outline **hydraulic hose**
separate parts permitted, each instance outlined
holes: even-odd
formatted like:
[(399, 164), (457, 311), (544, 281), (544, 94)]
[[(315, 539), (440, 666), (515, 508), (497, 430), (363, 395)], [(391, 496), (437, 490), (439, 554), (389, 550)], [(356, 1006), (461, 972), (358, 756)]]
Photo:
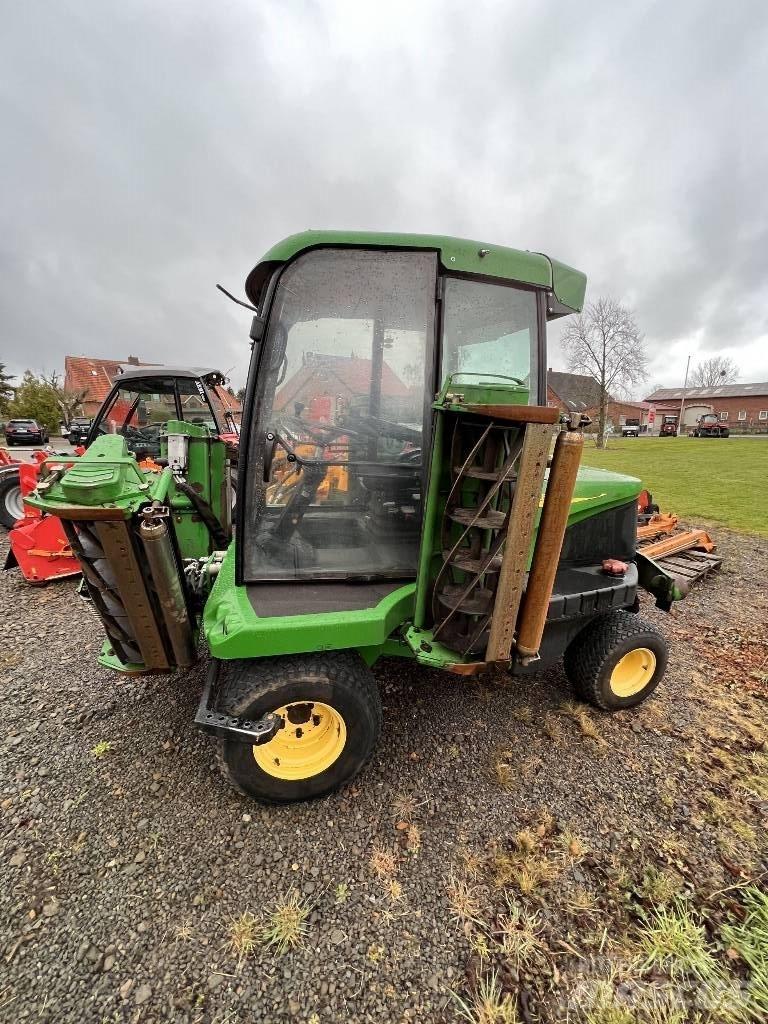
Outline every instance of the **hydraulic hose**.
[(219, 520), (211, 507), (194, 489), (188, 482), (176, 476), (174, 480), (175, 487), (189, 499), (205, 524), (217, 549), (224, 550), (229, 546), (229, 539)]

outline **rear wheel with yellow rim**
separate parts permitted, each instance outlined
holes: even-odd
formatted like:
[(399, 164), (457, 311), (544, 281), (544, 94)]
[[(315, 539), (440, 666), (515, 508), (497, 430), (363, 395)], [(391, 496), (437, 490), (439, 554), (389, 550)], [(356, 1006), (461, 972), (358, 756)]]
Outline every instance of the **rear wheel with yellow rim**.
[(615, 611), (592, 620), (576, 637), (565, 652), (564, 663), (566, 673), (577, 695), (582, 699), (604, 710), (617, 710), (637, 705), (652, 694), (665, 672), (668, 656), (666, 641), (656, 628), (636, 615), (625, 611)]
[(225, 777), (243, 793), (264, 802), (289, 802), (321, 796), (344, 785), (358, 773), (370, 757), (380, 734), (382, 712), (380, 697), (371, 671), (355, 651), (344, 651), (302, 656), (291, 656), (218, 663), (218, 710), (239, 718), (255, 720), (268, 713), (276, 714), (283, 722), (270, 742), (256, 746), (231, 740), (219, 740), (219, 762)]

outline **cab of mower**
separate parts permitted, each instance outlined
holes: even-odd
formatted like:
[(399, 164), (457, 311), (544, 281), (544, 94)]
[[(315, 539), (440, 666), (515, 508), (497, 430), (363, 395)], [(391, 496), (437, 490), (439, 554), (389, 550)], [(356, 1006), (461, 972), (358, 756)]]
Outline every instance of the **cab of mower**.
[(105, 401), (92, 422), (84, 443), (87, 449), (98, 437), (117, 434), (125, 438), (128, 450), (140, 460), (160, 458), (162, 434), (170, 420), (186, 422), (205, 427), (214, 436), (220, 437), (236, 448), (239, 438), (231, 407), (227, 404), (222, 390), (227, 378), (219, 371), (209, 368), (185, 368), (159, 365), (136, 368), (132, 366), (121, 368)]
[[(265, 329), (254, 345), (246, 403), (245, 443), (250, 474), (242, 502), (237, 548), (238, 582), (335, 580), (360, 581), (408, 579), (416, 575), (436, 395), (451, 375), (462, 374), (507, 383), (518, 405), (546, 404), (545, 326), (547, 319), (576, 307), (584, 276), (538, 255), (445, 238), (311, 232), (281, 242), (250, 274), (245, 288)], [(553, 279), (572, 306), (565, 307), (554, 292)]]

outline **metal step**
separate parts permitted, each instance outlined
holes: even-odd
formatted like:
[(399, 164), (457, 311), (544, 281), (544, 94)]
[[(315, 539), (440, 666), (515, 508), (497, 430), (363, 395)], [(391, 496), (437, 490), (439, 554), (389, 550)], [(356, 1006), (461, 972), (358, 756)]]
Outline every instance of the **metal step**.
[[(469, 478), (495, 482), (500, 477), (500, 469), (487, 470), (479, 466), (470, 466), (464, 469), (462, 474), (462, 466), (454, 466), (454, 474), (458, 476), (460, 472), (462, 476)], [(517, 478), (514, 473), (509, 473), (505, 478), (506, 481), (513, 481)]]
[(485, 588), (475, 587), (462, 601), (462, 596), (466, 589), (466, 585), (460, 584), (447, 584), (437, 593), (437, 599), (444, 607), (470, 615), (489, 615), (492, 609), (494, 598), (494, 592)]
[(502, 553), (500, 552), (493, 557), (485, 569), (482, 568), (488, 558), (488, 550), (481, 552), (479, 557), (473, 557), (467, 548), (461, 548), (452, 555), (448, 549), (442, 552), (442, 559), (461, 571), (473, 574), (484, 572), (498, 572), (502, 562)]
[(506, 513), (499, 511), (487, 509), (474, 521), (477, 514), (477, 509), (457, 507), (451, 510), (448, 514), (451, 520), (465, 526), (473, 525), (482, 529), (498, 529), (504, 526), (506, 519)]

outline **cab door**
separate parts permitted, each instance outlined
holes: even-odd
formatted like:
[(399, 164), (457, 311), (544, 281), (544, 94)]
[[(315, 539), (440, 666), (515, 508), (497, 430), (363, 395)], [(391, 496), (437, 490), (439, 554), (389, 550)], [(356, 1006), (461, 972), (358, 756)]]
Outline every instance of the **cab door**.
[(437, 258), (436, 253), (361, 249), (319, 249), (301, 255), (285, 268), (276, 287), (260, 365), (257, 415), (253, 418), (249, 449), (250, 474), (241, 524), (244, 580), (263, 579), (347, 579), (404, 578), (415, 577), (420, 536), (422, 475), (432, 393)]

